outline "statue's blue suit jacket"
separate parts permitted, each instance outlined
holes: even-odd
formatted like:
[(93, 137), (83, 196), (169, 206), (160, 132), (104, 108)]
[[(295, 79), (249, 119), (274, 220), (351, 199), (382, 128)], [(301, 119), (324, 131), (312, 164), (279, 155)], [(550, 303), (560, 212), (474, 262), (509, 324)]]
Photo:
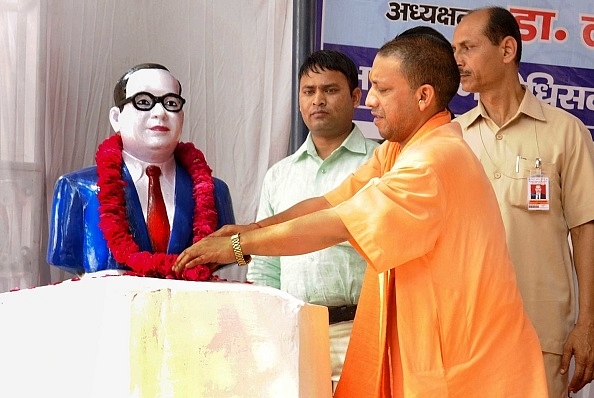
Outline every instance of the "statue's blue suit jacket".
[[(99, 220), (97, 174), (96, 165), (60, 177), (55, 185), (52, 208), (49, 221), (50, 225), (47, 259), (48, 263), (75, 274), (94, 272), (109, 269), (125, 269), (122, 265), (116, 262), (107, 246), (104, 236), (98, 225)], [(175, 212), (170, 240), (167, 253), (178, 254), (192, 244), (192, 226), (194, 206), (192, 195), (192, 180), (188, 173), (178, 164), (176, 170), (175, 201)], [(134, 239), (140, 250), (152, 252), (146, 225), (136, 190), (128, 171), (124, 165), (123, 174), (128, 222)], [(235, 220), (228, 186), (221, 180), (214, 178), (215, 192), (215, 201), (218, 218), (217, 229), (226, 224), (234, 224)]]

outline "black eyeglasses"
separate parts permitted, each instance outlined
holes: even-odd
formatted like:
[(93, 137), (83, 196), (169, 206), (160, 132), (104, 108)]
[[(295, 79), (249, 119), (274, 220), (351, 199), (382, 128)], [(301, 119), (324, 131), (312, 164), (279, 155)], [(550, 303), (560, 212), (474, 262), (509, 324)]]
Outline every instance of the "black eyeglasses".
[(172, 112), (176, 113), (181, 111), (186, 101), (185, 99), (178, 95), (173, 93), (169, 93), (159, 97), (157, 97), (148, 92), (139, 92), (121, 101), (116, 105), (121, 108), (130, 101), (137, 110), (144, 111), (148, 111), (154, 108), (157, 103), (161, 103), (166, 110)]

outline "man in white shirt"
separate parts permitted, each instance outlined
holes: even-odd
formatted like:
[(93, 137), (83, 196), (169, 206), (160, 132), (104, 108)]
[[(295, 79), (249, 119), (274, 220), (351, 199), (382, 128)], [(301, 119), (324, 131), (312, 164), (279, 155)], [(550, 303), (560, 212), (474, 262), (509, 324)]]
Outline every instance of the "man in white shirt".
[[(262, 189), (257, 220), (267, 218), (284, 210), (303, 200), (321, 195), (333, 189), (370, 157), (379, 143), (365, 138), (353, 121), (354, 111), (358, 106), (362, 95), (358, 83), (358, 72), (355, 63), (341, 52), (323, 50), (312, 53), (302, 65), (299, 72), (299, 102), (301, 115), (310, 132), (305, 142), (295, 153), (273, 165), (266, 174)], [(247, 279), (259, 285), (266, 285), (281, 289), (306, 302), (327, 306), (329, 310), (332, 379), (335, 384), (339, 379), (358, 301), (366, 263), (350, 244), (346, 242), (320, 251), (299, 256), (281, 257), (254, 256), (253, 261), (248, 267)]]

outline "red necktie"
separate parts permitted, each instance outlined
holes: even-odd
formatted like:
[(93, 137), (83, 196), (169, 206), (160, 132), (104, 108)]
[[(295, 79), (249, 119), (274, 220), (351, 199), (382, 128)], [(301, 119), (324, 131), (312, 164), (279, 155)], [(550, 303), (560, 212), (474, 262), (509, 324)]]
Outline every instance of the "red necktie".
[(161, 169), (157, 166), (147, 166), (146, 173), (149, 179), (148, 190), (148, 199), (147, 222), (148, 231), (152, 247), (154, 253), (159, 252), (166, 253), (169, 240), (170, 228), (165, 205), (160, 185), (159, 177), (161, 173)]

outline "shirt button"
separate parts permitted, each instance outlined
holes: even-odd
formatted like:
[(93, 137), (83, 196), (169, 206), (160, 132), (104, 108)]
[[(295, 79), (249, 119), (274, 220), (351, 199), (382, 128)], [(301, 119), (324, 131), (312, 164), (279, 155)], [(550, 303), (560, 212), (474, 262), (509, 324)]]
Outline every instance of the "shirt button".
[(499, 133), (497, 134), (495, 135), (497, 136), (495, 136), (497, 140), (501, 140), (503, 139), (503, 135)]
[(322, 169), (321, 172), (323, 174), (327, 173), (326, 172), (326, 169)]
[(501, 178), (501, 173), (499, 172), (495, 172), (494, 174), (494, 178), (497, 179)]

